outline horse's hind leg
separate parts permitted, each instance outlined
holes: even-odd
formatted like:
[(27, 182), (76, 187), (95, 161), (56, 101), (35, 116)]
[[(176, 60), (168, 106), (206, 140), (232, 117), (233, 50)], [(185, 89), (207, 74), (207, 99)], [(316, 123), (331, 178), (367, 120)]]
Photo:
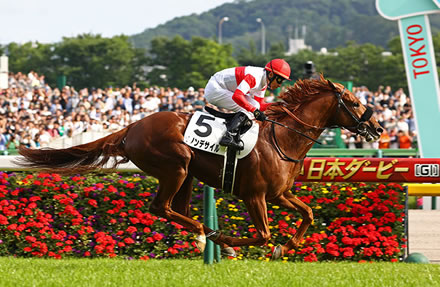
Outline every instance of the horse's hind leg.
[(189, 174), (188, 175), (185, 179), (179, 190), (175, 195), (172, 200), (171, 208), (175, 211), (187, 217), (190, 217), (190, 202), (192, 193), (193, 183), (193, 176)]
[(206, 244), (206, 238), (204, 233), (202, 224), (190, 218), (178, 213), (171, 208), (173, 199), (187, 177), (187, 172), (185, 168), (182, 167), (174, 169), (167, 169), (174, 171), (159, 179), (159, 189), (157, 194), (150, 206), (150, 211), (154, 214), (175, 222), (181, 224), (189, 230), (197, 235), (196, 239), (198, 247), (202, 253), (203, 252)]
[[(172, 201), (172, 210), (177, 212), (190, 218), (190, 202), (192, 193), (193, 185), (193, 176), (189, 174), (184, 181), (182, 185), (177, 193), (174, 197)], [(211, 240), (220, 246), (223, 254), (229, 256), (235, 257), (235, 251), (230, 247), (223, 242), (219, 240), (219, 236), (216, 238)], [(206, 234), (208, 234), (214, 231), (203, 224), (204, 232)]]
[(277, 259), (283, 256), (290, 250), (297, 247), (302, 240), (305, 233), (308, 228), (313, 221), (313, 214), (312, 209), (295, 196), (288, 191), (281, 196), (275, 199), (271, 200), (272, 203), (276, 204), (291, 210), (297, 210), (302, 216), (303, 220), (294, 236), (283, 246), (277, 246), (274, 250), (272, 258)]

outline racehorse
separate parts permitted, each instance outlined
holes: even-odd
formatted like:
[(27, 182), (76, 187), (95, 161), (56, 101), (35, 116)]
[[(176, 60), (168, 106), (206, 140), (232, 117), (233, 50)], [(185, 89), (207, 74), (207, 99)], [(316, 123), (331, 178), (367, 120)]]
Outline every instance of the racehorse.
[(304, 158), (312, 146), (312, 139), (317, 139), (325, 128), (341, 127), (365, 137), (367, 141), (378, 140), (382, 129), (372, 114), (372, 110), (362, 105), (356, 97), (342, 85), (327, 80), (321, 75), (319, 80), (300, 80), (280, 95), (281, 101), (272, 104), (267, 111), (268, 119), (278, 122), (291, 129), (284, 128), (267, 121), (262, 123), (259, 128), (259, 137), (255, 146), (250, 154), (238, 162), (234, 187), (234, 195), (243, 200), (257, 231), (256, 238), (238, 238), (224, 235), (219, 231), (214, 231), (189, 217), (189, 204), (192, 192), (193, 177), (195, 177), (213, 187), (220, 188), (224, 160), (221, 156), (194, 149), (184, 143), (184, 133), (192, 114), (173, 112), (158, 112), (133, 123), (119, 131), (92, 142), (64, 149), (30, 149), (20, 145), (19, 152), (22, 156), (21, 165), (67, 174), (72, 174), (90, 171), (104, 167), (110, 159), (114, 158), (113, 167), (122, 162), (132, 162), (143, 171), (159, 180), (159, 186), (157, 194), (149, 207), (151, 213), (182, 225), (195, 234), (198, 247), (203, 253), (207, 238), (218, 244), (223, 248), (231, 250), (231, 247), (247, 245), (260, 246), (266, 244), (271, 237), (269, 228), (266, 201), (291, 210), (297, 210), (304, 219), (293, 237), (284, 245), (279, 245), (273, 250), (272, 259), (281, 258), (289, 250), (297, 247), (313, 219), (312, 209), (291, 193), (290, 189), (301, 169)]

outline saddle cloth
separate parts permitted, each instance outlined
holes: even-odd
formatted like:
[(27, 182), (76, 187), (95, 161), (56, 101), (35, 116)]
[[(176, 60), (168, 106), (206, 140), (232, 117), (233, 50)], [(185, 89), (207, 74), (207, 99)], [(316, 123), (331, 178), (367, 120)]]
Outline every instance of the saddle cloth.
[[(219, 145), (220, 140), (226, 131), (225, 119), (217, 117), (204, 111), (196, 111), (192, 117), (184, 133), (184, 142), (191, 147), (208, 152), (224, 156), (226, 151), (225, 147)], [(259, 128), (258, 123), (253, 122), (252, 127), (240, 137), (244, 145), (244, 149), (241, 151), (237, 151), (237, 158), (240, 159), (246, 157), (251, 152), (255, 145), (258, 138)]]

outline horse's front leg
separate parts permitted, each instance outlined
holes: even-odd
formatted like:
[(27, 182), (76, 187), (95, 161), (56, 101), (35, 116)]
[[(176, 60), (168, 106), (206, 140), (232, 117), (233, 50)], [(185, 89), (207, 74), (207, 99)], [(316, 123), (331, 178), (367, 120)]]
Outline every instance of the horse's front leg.
[(303, 220), (294, 236), (283, 246), (277, 246), (274, 250), (272, 258), (275, 259), (279, 259), (290, 250), (297, 247), (301, 242), (306, 231), (313, 221), (313, 213), (312, 209), (295, 196), (288, 191), (285, 191), (283, 195), (271, 201), (273, 203), (281, 206), (286, 208), (290, 210), (297, 210), (302, 216)]

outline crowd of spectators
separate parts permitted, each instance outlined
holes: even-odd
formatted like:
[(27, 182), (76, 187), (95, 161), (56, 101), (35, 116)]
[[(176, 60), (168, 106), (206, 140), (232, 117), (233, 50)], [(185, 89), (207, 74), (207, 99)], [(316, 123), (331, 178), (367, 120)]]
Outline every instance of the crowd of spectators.
[(45, 81), (44, 76), (39, 75), (32, 71), (28, 74), (18, 73), (9, 75), (9, 87), (0, 91), (0, 151), (16, 149), (18, 145), (24, 144), (28, 147), (47, 147), (51, 141), (63, 137), (71, 137), (87, 131), (104, 132), (112, 133), (150, 114), (161, 111), (174, 111), (191, 112), (197, 110), (202, 110), (205, 104), (203, 89), (196, 90), (191, 87), (183, 91), (176, 88), (153, 87), (142, 89), (133, 84), (133, 86), (100, 88), (90, 90), (86, 88), (77, 90), (73, 87), (65, 86), (61, 89), (50, 87)]
[(353, 87), (353, 92), (360, 100), (363, 104), (372, 108), (375, 116), (379, 123), (384, 129), (379, 141), (371, 143), (366, 142), (354, 134), (343, 132), (343, 138), (347, 147), (352, 149), (359, 148), (371, 148), (388, 149), (386, 148), (396, 149), (400, 148), (402, 149), (417, 148), (417, 139), (415, 121), (410, 97), (406, 95), (402, 88), (392, 91), (391, 86), (379, 86), (376, 91), (371, 91), (366, 87)]
[[(204, 90), (190, 87), (185, 90), (174, 88), (153, 87), (141, 89), (134, 82), (133, 86), (100, 88), (90, 90), (86, 88), (77, 90), (73, 87), (66, 86), (61, 89), (50, 87), (43, 76), (32, 71), (27, 74), (19, 73), (9, 75), (9, 87), (0, 91), (0, 152), (7, 150), (14, 150), (20, 145), (36, 148), (49, 146), (50, 142), (56, 139), (64, 137), (71, 137), (87, 131), (104, 132), (114, 132), (153, 113), (161, 111), (173, 111), (192, 112), (196, 110), (202, 110), (205, 105)], [(415, 127), (410, 98), (400, 89), (392, 92), (391, 87), (379, 87), (377, 91), (372, 92), (365, 87), (358, 87), (353, 90), (354, 94), (365, 104), (373, 108), (376, 116), (381, 124), (386, 130), (378, 143), (371, 146), (355, 135), (343, 132), (342, 136), (348, 148), (407, 148), (414, 147), (415, 133)]]

